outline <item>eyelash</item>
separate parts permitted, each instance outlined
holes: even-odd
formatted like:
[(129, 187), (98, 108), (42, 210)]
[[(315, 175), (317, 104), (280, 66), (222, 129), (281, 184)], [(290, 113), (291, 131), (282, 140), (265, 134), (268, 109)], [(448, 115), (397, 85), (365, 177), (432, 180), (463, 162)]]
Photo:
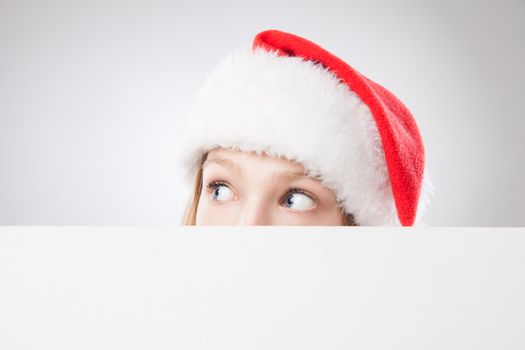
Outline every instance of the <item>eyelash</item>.
[[(280, 204), (283, 204), (286, 197), (288, 195), (291, 193), (298, 193), (303, 194), (307, 196), (314, 201), (317, 206), (319, 202), (319, 201), (317, 197), (310, 193), (305, 191), (298, 188), (293, 187), (288, 189), (282, 200), (281, 198)], [(211, 181), (206, 187), (209, 191), (214, 192), (215, 188), (221, 185), (225, 186), (231, 189), (231, 188), (226, 182), (215, 180), (216, 181)]]

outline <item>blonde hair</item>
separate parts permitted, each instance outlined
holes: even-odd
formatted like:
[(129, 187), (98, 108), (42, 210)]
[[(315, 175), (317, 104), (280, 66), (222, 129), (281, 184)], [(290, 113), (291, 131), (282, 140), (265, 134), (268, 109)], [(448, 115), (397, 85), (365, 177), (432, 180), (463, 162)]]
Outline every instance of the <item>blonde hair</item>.
[[(187, 205), (182, 219), (181, 225), (196, 225), (196, 214), (199, 202), (200, 195), (202, 190), (202, 181), (203, 165), (206, 160), (208, 153), (206, 152), (199, 160), (196, 166), (194, 179), (193, 192)], [(343, 226), (358, 226), (355, 222), (353, 215), (349, 213), (345, 213), (344, 210), (342, 212)]]

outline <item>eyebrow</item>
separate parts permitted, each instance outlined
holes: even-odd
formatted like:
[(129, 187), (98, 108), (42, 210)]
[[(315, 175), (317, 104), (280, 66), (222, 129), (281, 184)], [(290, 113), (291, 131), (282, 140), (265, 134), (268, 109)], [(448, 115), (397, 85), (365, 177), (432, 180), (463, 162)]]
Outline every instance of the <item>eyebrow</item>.
[[(214, 158), (208, 159), (203, 163), (203, 169), (206, 165), (214, 163), (230, 169), (236, 171), (241, 177), (245, 177), (244, 176), (242, 169), (238, 163), (229, 159), (216, 157)], [(273, 179), (284, 178), (290, 180), (302, 178), (310, 179), (319, 182), (319, 180), (313, 177), (307, 175), (303, 172), (299, 171), (300, 172), (294, 171), (285, 171), (285, 172), (273, 174)]]
[(279, 178), (286, 178), (290, 180), (301, 178), (311, 179), (317, 181), (317, 180), (312, 177), (307, 175), (303, 172), (296, 172), (286, 171), (288, 172), (278, 173), (280, 174), (275, 174), (274, 177)]
[(219, 158), (215, 157), (217, 158), (207, 159), (203, 164), (203, 168), (207, 166), (208, 164), (212, 164), (214, 163), (231, 169), (235, 171), (241, 175), (241, 177), (244, 177), (244, 175), (241, 168), (238, 163), (233, 161), (229, 159), (221, 158)]

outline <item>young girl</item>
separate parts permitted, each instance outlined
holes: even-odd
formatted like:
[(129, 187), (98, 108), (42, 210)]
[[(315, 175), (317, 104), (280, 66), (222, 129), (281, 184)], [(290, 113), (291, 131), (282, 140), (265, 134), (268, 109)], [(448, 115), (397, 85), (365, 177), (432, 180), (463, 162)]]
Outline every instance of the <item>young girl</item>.
[(417, 125), (407, 107), (385, 88), (362, 75), (345, 62), (313, 42), (296, 35), (276, 30), (267, 30), (256, 35), (250, 48), (230, 52), (208, 77), (193, 106), (182, 141), (180, 161), (186, 172), (186, 182), (194, 187), (181, 223), (188, 225), (395, 225), (409, 226), (423, 223), (421, 218), (433, 189), (425, 170), (424, 147)]

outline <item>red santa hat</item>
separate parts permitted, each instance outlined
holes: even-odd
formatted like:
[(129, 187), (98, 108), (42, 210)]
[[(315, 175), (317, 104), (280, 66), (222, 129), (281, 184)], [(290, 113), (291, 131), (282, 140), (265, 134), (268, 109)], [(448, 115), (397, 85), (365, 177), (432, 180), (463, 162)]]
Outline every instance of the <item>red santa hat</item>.
[(181, 164), (187, 172), (187, 182), (191, 183), (192, 171), (203, 153), (216, 147), (228, 148), (286, 158), (300, 163), (311, 176), (320, 178), (323, 184), (333, 190), (345, 211), (352, 214), (357, 224), (375, 226), (410, 226), (423, 223), (421, 218), (433, 188), (426, 171), (423, 142), (416, 123), (408, 108), (392, 93), (382, 86), (366, 77), (342, 60), (313, 42), (296, 35), (277, 30), (266, 30), (255, 35), (251, 47), (230, 52), (207, 78), (190, 112), (182, 142)]

